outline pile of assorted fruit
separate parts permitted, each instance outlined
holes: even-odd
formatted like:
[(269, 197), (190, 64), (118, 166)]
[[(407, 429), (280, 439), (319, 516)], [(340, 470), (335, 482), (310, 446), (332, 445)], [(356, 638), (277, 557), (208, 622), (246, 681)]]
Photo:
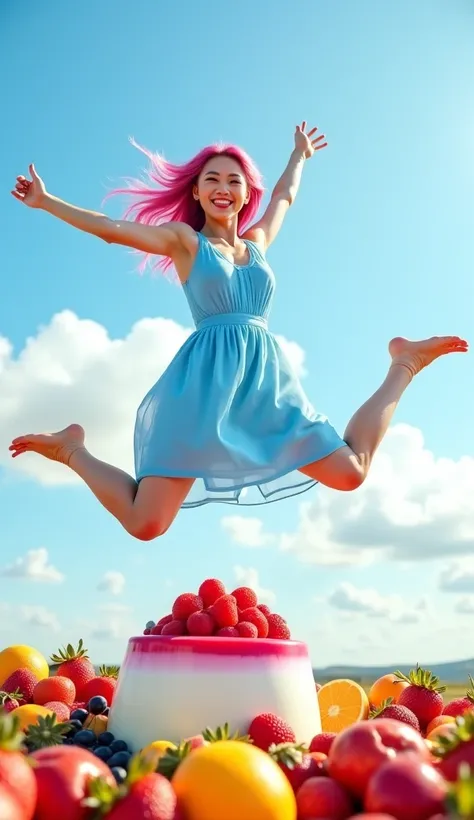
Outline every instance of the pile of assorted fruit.
[(219, 579), (206, 579), (200, 586), (197, 594), (191, 593), (183, 593), (176, 598), (171, 613), (164, 616), (157, 623), (149, 620), (143, 634), (177, 636), (185, 635), (204, 637), (250, 638), (291, 639), (290, 630), (284, 618), (276, 613), (272, 613), (267, 605), (259, 603), (256, 593), (250, 587), (239, 587), (228, 595), (224, 584)]
[[(29, 646), (11, 646), (0, 652), (0, 820), (197, 820), (410, 820), (474, 820), (474, 685), (472, 678), (464, 697), (446, 703), (437, 677), (417, 666), (407, 677), (399, 672), (380, 677), (367, 692), (356, 682), (344, 679), (316, 685), (323, 730), (305, 746), (298, 743), (292, 728), (280, 716), (268, 713), (256, 715), (240, 737), (230, 726), (203, 728), (202, 733), (176, 744), (160, 737), (141, 750), (130, 750), (125, 741), (108, 731), (108, 711), (113, 703), (118, 669), (105, 667), (96, 672), (81, 641), (76, 649), (70, 644), (51, 658), (55, 668), (53, 675), (46, 658)], [(213, 633), (250, 623), (263, 638), (255, 609), (267, 620), (267, 638), (272, 631), (271, 618), (243, 588), (231, 594), (203, 584), (197, 596), (178, 596), (169, 620), (152, 628), (154, 634), (194, 634), (205, 623), (192, 616), (209, 615), (213, 623)], [(231, 612), (235, 624), (223, 625), (223, 612)], [(181, 632), (165, 631), (167, 624), (180, 623)]]

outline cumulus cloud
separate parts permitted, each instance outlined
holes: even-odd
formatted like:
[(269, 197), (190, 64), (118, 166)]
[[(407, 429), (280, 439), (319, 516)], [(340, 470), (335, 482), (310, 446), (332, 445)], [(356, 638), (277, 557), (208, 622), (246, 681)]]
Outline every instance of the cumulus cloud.
[(241, 546), (252, 548), (257, 548), (266, 546), (275, 541), (275, 536), (264, 532), (264, 526), (263, 521), (256, 517), (248, 518), (238, 516), (226, 516), (221, 519), (221, 525), (233, 541)]
[(47, 549), (43, 548), (35, 550), (31, 550), (23, 557), (19, 557), (12, 562), (0, 570), (0, 575), (6, 577), (29, 580), (37, 582), (54, 583), (61, 583), (64, 579), (64, 575), (56, 569), (53, 565), (49, 563)]
[(474, 595), (470, 595), (461, 597), (455, 604), (455, 612), (462, 614), (474, 614)]
[(421, 621), (427, 602), (423, 599), (416, 605), (408, 605), (402, 596), (393, 594), (389, 595), (383, 595), (374, 589), (360, 588), (348, 582), (341, 582), (327, 597), (327, 603), (334, 608), (344, 612), (361, 614), (377, 618), (385, 618), (398, 623), (417, 623)]
[[(12, 461), (8, 453), (8, 447), (13, 437), (29, 432), (54, 431), (76, 421), (86, 428), (88, 446), (97, 456), (133, 473), (133, 432), (136, 410), (143, 397), (159, 377), (192, 330), (166, 318), (144, 318), (134, 324), (124, 338), (113, 339), (102, 325), (88, 319), (82, 319), (69, 309), (54, 315), (50, 322), (27, 340), (22, 350), (16, 356), (8, 339), (0, 338), (0, 463), (43, 484), (56, 485), (80, 481), (75, 474), (61, 466), (28, 453)], [(296, 343), (277, 336), (279, 342), (299, 373), (303, 374), (304, 352)]]
[(52, 630), (52, 631), (57, 632), (61, 630), (57, 615), (43, 606), (35, 606), (25, 605), (20, 607), (20, 611), (24, 622), (29, 625), (34, 627)]
[[(312, 493), (311, 499), (301, 504), (298, 528), (293, 532), (284, 533), (280, 541), (281, 549), (292, 552), (301, 562), (332, 566), (362, 565), (384, 560), (407, 562), (438, 559), (447, 556), (468, 554), (474, 551), (474, 458), (466, 455), (458, 459), (438, 458), (426, 448), (421, 431), (406, 424), (397, 424), (392, 427), (374, 460), (372, 470), (366, 483), (354, 493), (338, 493), (319, 486)], [(470, 590), (474, 589), (474, 575)]]
[(441, 572), (439, 578), (439, 589), (445, 592), (456, 593), (474, 593), (474, 561), (471, 557), (463, 560), (452, 563)]
[(110, 593), (114, 595), (119, 595), (123, 592), (125, 585), (125, 577), (121, 572), (115, 571), (107, 571), (97, 585), (97, 590)]
[(247, 586), (254, 590), (259, 600), (259, 603), (265, 603), (272, 606), (275, 603), (276, 597), (275, 593), (270, 589), (265, 588), (261, 586), (258, 572), (255, 568), (249, 567), (246, 568), (236, 564), (233, 569), (236, 580), (239, 586)]

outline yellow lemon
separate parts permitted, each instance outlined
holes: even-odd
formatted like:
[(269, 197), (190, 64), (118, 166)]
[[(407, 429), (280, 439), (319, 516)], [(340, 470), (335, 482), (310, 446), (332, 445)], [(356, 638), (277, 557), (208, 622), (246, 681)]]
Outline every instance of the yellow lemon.
[(140, 756), (154, 762), (156, 765), (160, 759), (170, 749), (176, 749), (177, 747), (173, 742), (164, 740), (157, 740), (149, 744), (140, 751)]
[(7, 648), (0, 652), (0, 688), (9, 676), (21, 668), (27, 668), (40, 680), (49, 677), (49, 668), (48, 663), (44, 656), (34, 648), (24, 645), (14, 645)]
[(230, 740), (211, 744), (196, 749), (180, 763), (172, 779), (172, 783), (187, 820), (251, 820), (297, 820), (296, 799), (288, 780), (282, 771), (269, 755), (258, 748), (244, 742)]
[(20, 721), (20, 728), (23, 732), (30, 726), (37, 723), (38, 717), (45, 717), (54, 714), (53, 711), (43, 706), (32, 704), (26, 704), (20, 706), (13, 711), (12, 714), (18, 717)]

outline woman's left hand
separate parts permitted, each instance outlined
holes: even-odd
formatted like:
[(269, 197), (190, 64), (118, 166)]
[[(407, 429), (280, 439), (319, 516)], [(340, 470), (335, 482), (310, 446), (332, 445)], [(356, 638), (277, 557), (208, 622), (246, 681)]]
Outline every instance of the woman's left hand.
[(325, 140), (325, 135), (323, 134), (317, 137), (312, 137), (318, 131), (317, 127), (314, 127), (306, 133), (306, 121), (302, 121), (301, 125), (296, 125), (295, 138), (295, 148), (303, 153), (306, 158), (312, 157), (316, 150), (320, 150), (326, 147), (328, 143)]

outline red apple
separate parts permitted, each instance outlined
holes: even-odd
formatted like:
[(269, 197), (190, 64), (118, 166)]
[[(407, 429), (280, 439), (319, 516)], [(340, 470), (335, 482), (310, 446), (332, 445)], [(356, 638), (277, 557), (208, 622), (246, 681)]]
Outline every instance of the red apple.
[(397, 820), (393, 816), (385, 813), (367, 813), (363, 812), (352, 816), (347, 820)]
[(393, 719), (382, 719), (357, 722), (339, 734), (334, 741), (329, 752), (327, 765), (329, 775), (350, 791), (356, 797), (362, 798), (371, 778), (381, 765), (401, 754), (409, 752), (416, 754), (420, 760), (429, 762), (430, 754), (427, 746), (420, 733), (408, 725)]
[(1, 820), (24, 820), (26, 815), (20, 805), (15, 798), (12, 792), (7, 789), (4, 785), (0, 783), (0, 816)]
[(364, 799), (364, 807), (367, 812), (385, 812), (392, 815), (398, 820), (429, 820), (434, 815), (443, 811), (448, 789), (446, 781), (432, 766), (413, 754), (406, 754), (389, 761), (379, 768), (369, 782)]
[(298, 816), (298, 820), (318, 820), (322, 818), (326, 820), (347, 820), (350, 816), (354, 809), (353, 801), (343, 787), (331, 779), (323, 777), (312, 777), (305, 781), (297, 792), (296, 797)]
[(54, 746), (34, 752), (31, 757), (34, 762), (33, 770), (37, 781), (38, 794), (35, 820), (86, 820), (90, 814), (90, 809), (83, 806), (82, 802), (87, 795), (88, 782), (95, 777), (103, 776), (111, 785), (115, 785), (115, 780), (108, 766), (89, 751), (76, 746)]

